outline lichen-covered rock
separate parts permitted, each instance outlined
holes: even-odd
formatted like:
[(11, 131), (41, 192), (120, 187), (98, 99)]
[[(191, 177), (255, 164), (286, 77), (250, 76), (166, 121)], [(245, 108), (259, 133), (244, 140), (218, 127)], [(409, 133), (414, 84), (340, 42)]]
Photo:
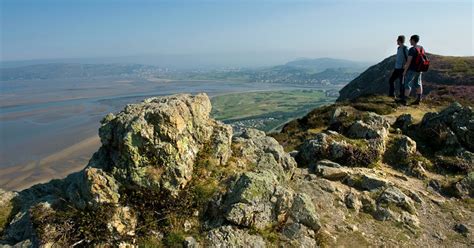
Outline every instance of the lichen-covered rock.
[(240, 159), (241, 162), (254, 165), (254, 170), (257, 171), (269, 170), (277, 176), (279, 181), (285, 181), (289, 179), (293, 173), (293, 172), (296, 167), (296, 163), (295, 159), (285, 152), (282, 146), (273, 138), (265, 135), (263, 131), (248, 128), (243, 130), (242, 134), (233, 138), (233, 143), (236, 148), (234, 156)]
[(137, 220), (136, 215), (132, 209), (128, 207), (118, 207), (114, 209), (114, 212), (111, 218), (108, 222), (108, 227), (111, 233), (119, 238), (125, 236), (135, 236), (135, 231), (137, 224)]
[(348, 136), (352, 138), (367, 139), (380, 139), (385, 140), (387, 137), (389, 132), (388, 130), (390, 126), (389, 122), (382, 116), (370, 112), (363, 120), (358, 120), (352, 124), (347, 133)]
[(290, 211), (290, 216), (293, 218), (295, 222), (300, 223), (314, 230), (319, 230), (321, 226), (318, 215), (316, 211), (315, 207), (310, 197), (306, 194), (302, 193), (298, 193), (293, 200), (293, 204)]
[(463, 107), (458, 103), (454, 103), (450, 106), (439, 113), (429, 113), (425, 114), (422, 121), (417, 127), (416, 132), (419, 133), (420, 137), (430, 142), (430, 145), (439, 150), (444, 150), (448, 148), (447, 153), (456, 154), (462, 151), (462, 148), (471, 152), (474, 152), (474, 113), (470, 107)]
[(380, 158), (384, 148), (384, 145), (380, 139), (375, 139), (367, 140), (363, 139), (355, 140), (349, 139), (344, 136), (334, 132), (330, 132), (326, 133), (318, 133), (312, 139), (306, 140), (303, 144), (297, 157), (299, 163), (313, 168), (317, 162), (321, 160), (326, 159), (333, 161), (345, 166), (369, 166)]
[(394, 144), (396, 148), (396, 156), (401, 160), (409, 160), (410, 157), (416, 154), (417, 150), (416, 146), (416, 142), (407, 136), (403, 135), (401, 138), (397, 139), (395, 144)]
[(225, 205), (227, 205), (226, 209), (225, 218), (232, 223), (237, 225), (258, 228), (262, 229), (267, 227), (276, 221), (275, 208), (275, 204), (272, 199), (275, 189), (278, 184), (276, 177), (271, 172), (261, 173), (247, 172), (242, 175), (231, 189), (226, 198)]
[(355, 188), (362, 190), (372, 191), (387, 187), (388, 186), (392, 184), (388, 181), (382, 178), (380, 178), (374, 175), (369, 175), (358, 173), (353, 173), (349, 175), (351, 176), (346, 177), (344, 181), (343, 182), (348, 185)]
[(395, 187), (388, 187), (381, 193), (377, 199), (377, 203), (383, 205), (387, 206), (392, 205), (396, 206), (408, 212), (413, 214), (416, 213), (416, 209), (413, 202), (410, 197), (409, 197), (405, 194), (399, 189)]
[(358, 197), (355, 193), (351, 192), (350, 192), (345, 196), (344, 200), (345, 204), (347, 207), (356, 211), (360, 211), (359, 210), (362, 206), (362, 204)]
[(302, 224), (293, 222), (288, 224), (284, 226), (281, 232), (283, 235), (283, 239), (287, 242), (289, 246), (294, 247), (317, 247), (314, 230), (311, 229)]
[(13, 204), (12, 200), (17, 196), (17, 193), (9, 191), (6, 191), (0, 188), (0, 233), (3, 233), (4, 229), (8, 223), (7, 223), (10, 217), (13, 213), (12, 214), (13, 208)]
[(72, 203), (73, 202), (78, 208), (83, 208), (87, 205), (97, 206), (106, 203), (117, 204), (120, 198), (119, 189), (119, 185), (113, 177), (102, 170), (97, 168), (88, 167), (82, 171), (73, 175), (67, 179), (71, 181), (66, 193)]
[(318, 166), (316, 172), (318, 175), (326, 179), (331, 180), (341, 180), (345, 178), (348, 174), (349, 173), (346, 169), (338, 167)]
[(261, 236), (257, 235), (249, 234), (249, 232), (232, 226), (222, 226), (212, 230), (207, 234), (205, 242), (205, 246), (214, 248), (241, 247), (246, 247), (261, 248), (266, 247), (265, 241)]
[(399, 128), (404, 131), (406, 131), (411, 124), (413, 123), (413, 119), (411, 115), (409, 114), (403, 114), (399, 116), (398, 116), (394, 124), (393, 125), (394, 128)]
[(459, 182), (455, 183), (455, 189), (458, 196), (462, 198), (474, 198), (474, 172), (471, 172), (462, 179)]
[[(182, 94), (171, 96), (146, 99), (143, 103), (127, 105), (124, 110), (116, 115), (110, 115), (105, 118), (99, 131), (105, 154), (109, 160), (104, 165), (91, 160), (91, 163), (109, 172), (119, 181), (138, 185), (142, 187), (164, 188), (174, 195), (192, 179), (193, 166), (197, 155), (205, 144), (212, 144), (212, 153), (219, 162), (225, 163), (230, 155), (230, 141), (232, 132), (229, 128), (209, 117), (211, 106), (209, 98), (205, 94), (191, 95)], [(95, 158), (99, 160), (103, 158)]]

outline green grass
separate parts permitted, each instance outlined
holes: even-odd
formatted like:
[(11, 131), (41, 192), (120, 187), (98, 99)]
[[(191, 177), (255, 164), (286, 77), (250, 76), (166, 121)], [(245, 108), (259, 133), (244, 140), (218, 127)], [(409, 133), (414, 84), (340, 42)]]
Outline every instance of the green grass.
[(243, 120), (253, 122), (262, 122), (256, 126), (248, 125), (265, 131), (270, 131), (280, 126), (293, 119), (303, 116), (315, 108), (327, 104), (333, 103), (336, 99), (327, 97), (323, 91), (317, 90), (287, 90), (283, 91), (248, 92), (228, 94), (216, 96), (211, 99), (213, 107), (212, 115), (215, 119), (231, 123)]
[(292, 91), (275, 91), (259, 92), (239, 93), (229, 94), (217, 96), (212, 98), (213, 108), (212, 114), (216, 119), (221, 120), (239, 119), (242, 118), (260, 115), (273, 112), (286, 112), (297, 111), (303, 106), (308, 106), (315, 107), (320, 105), (322, 101), (328, 101), (328, 99), (325, 95), (325, 93), (318, 90), (294, 90)]

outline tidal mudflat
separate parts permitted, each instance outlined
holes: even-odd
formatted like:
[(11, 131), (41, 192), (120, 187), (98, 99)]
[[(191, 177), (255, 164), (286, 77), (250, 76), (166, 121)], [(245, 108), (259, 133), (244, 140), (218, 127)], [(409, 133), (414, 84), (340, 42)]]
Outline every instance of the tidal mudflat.
[(233, 93), (252, 91), (265, 91), (307, 89), (312, 87), (303, 86), (256, 83), (227, 82), (215, 81), (184, 81), (150, 80), (127, 78), (108, 78), (54, 80), (14, 81), (0, 82), (0, 187), (12, 190), (19, 190), (40, 182), (44, 182), (54, 178), (61, 178), (73, 171), (79, 170), (85, 166), (93, 153), (97, 150), (100, 145), (97, 133), (101, 118), (110, 112), (117, 112), (127, 104), (137, 102), (147, 97), (180, 93), (189, 93), (206, 92), (211, 96)]

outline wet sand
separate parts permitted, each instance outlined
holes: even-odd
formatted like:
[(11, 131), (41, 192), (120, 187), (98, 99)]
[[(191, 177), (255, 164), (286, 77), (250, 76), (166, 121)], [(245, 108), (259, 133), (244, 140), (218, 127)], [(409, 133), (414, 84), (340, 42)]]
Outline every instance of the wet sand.
[(100, 143), (97, 134), (100, 121), (107, 113), (120, 111), (126, 104), (140, 101), (147, 97), (180, 93), (191, 93), (206, 92), (211, 96), (228, 93), (267, 90), (281, 90), (301, 88), (305, 86), (279, 85), (274, 84), (207, 81), (179, 81), (131, 79), (103, 78), (66, 81), (0, 82), (0, 188), (11, 190), (21, 190), (38, 183), (46, 182), (52, 179), (62, 178), (73, 172), (79, 171), (86, 166), (93, 153), (98, 150)]
[(0, 168), (0, 185), (7, 190), (21, 190), (36, 184), (47, 182), (52, 179), (58, 179), (63, 178), (72, 173), (80, 170), (86, 166), (91, 156), (100, 146), (100, 138), (96, 135), (87, 138), (60, 151), (56, 152), (38, 160), (5, 168)]

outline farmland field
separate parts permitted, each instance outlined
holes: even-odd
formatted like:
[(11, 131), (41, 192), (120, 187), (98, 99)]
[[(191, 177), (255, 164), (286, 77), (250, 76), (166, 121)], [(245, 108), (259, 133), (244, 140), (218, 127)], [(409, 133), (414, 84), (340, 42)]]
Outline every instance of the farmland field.
[(237, 127), (251, 127), (263, 130), (268, 132), (276, 130), (288, 121), (295, 118), (301, 117), (316, 107), (334, 102), (336, 98), (327, 97), (323, 90), (289, 90), (239, 93), (234, 93), (216, 96), (212, 98), (213, 109), (212, 113), (213, 117), (226, 123), (232, 124)]

